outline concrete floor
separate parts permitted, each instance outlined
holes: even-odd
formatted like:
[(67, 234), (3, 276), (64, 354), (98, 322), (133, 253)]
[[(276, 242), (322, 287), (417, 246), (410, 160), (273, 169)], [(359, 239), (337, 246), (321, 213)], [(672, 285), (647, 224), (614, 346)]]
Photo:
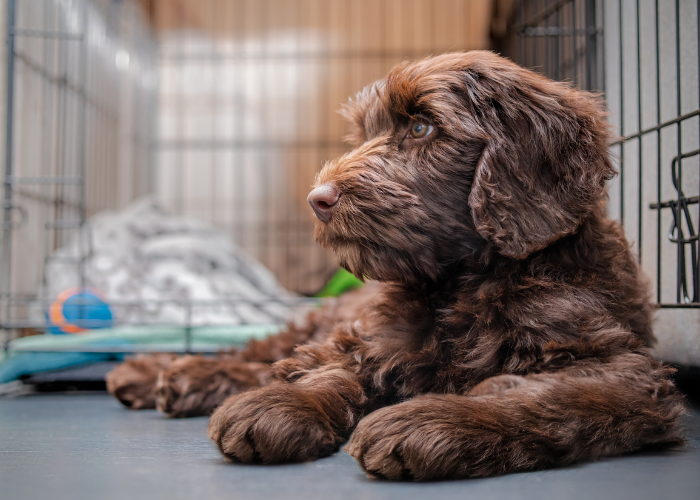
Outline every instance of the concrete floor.
[(484, 479), (425, 484), (395, 483), (368, 479), (349, 455), (341, 451), (333, 456), (313, 463), (279, 466), (245, 466), (226, 463), (206, 435), (207, 418), (168, 420), (155, 411), (129, 411), (105, 394), (26, 396), (0, 400), (0, 499), (5, 500), (207, 499), (364, 499), (503, 499), (635, 499), (700, 499), (700, 407), (687, 418), (688, 444), (680, 450), (635, 454), (567, 468)]

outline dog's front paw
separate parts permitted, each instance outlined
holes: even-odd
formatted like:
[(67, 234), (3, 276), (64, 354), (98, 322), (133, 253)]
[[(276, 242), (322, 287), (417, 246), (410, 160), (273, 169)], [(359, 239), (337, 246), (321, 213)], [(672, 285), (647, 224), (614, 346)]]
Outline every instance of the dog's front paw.
[(343, 439), (335, 434), (327, 416), (313, 398), (313, 394), (291, 384), (277, 384), (230, 397), (214, 411), (209, 423), (209, 437), (214, 440), (222, 454), (232, 461), (246, 463), (276, 463), (309, 461), (329, 455), (337, 449)]
[(461, 418), (455, 414), (453, 406), (439, 397), (423, 396), (407, 402), (377, 410), (360, 421), (346, 448), (347, 452), (354, 457), (369, 475), (394, 480), (429, 480), (468, 477), (468, 459), (464, 458), (468, 450), (463, 447), (465, 436), (459, 422)]
[(270, 366), (262, 363), (243, 363), (225, 359), (207, 358), (200, 356), (186, 356), (177, 360), (159, 374), (155, 389), (156, 408), (174, 418), (210, 415), (216, 406), (230, 396), (261, 385), (270, 370)]

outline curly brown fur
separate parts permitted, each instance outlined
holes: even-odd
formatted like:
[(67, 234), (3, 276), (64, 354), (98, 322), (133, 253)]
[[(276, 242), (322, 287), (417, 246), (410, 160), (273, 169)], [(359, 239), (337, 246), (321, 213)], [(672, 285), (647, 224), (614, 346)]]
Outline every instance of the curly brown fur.
[[(562, 465), (682, 441), (677, 419), (685, 409), (665, 367), (650, 355), (652, 317), (647, 288), (620, 226), (605, 217), (605, 183), (614, 175), (607, 149), (610, 138), (600, 98), (547, 79), (486, 51), (442, 55), (395, 68), (386, 79), (363, 90), (345, 109), (353, 125), (357, 148), (324, 166), (316, 181), (325, 196), (314, 235), (319, 243), (335, 252), (343, 266), (358, 276), (382, 282), (373, 301), (352, 321), (338, 324), (326, 340), (307, 343), (273, 366), (275, 384), (228, 398), (213, 414), (208, 431), (225, 456), (241, 462), (278, 462), (308, 460), (330, 454), (357, 427), (346, 449), (369, 474), (393, 479), (410, 478), (418, 480), (473, 477)], [(420, 122), (433, 131), (423, 136), (410, 133)]]
[(159, 372), (155, 388), (156, 408), (173, 418), (208, 415), (227, 397), (250, 389), (267, 385), (271, 375), (271, 365), (266, 363), (242, 363), (233, 361), (224, 356), (211, 359), (200, 356), (186, 356), (176, 360), (168, 367)]
[(140, 355), (127, 360), (106, 375), (106, 382), (108, 391), (127, 407), (133, 409), (151, 409), (156, 407), (154, 388), (160, 371), (169, 365), (177, 358), (173, 355), (167, 354), (160, 354), (148, 356)]

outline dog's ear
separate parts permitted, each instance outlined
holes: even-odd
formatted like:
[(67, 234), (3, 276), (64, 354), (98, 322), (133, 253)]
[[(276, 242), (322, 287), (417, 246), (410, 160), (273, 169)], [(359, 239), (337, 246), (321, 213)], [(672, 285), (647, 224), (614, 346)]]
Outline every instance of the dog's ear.
[(570, 88), (565, 84), (554, 82), (498, 57), (496, 64), (468, 70), (465, 74), (469, 105), (477, 122), (489, 138), (476, 167), (469, 202), (477, 231), (503, 255), (519, 259), (523, 258), (564, 236), (574, 233), (604, 194), (605, 184), (615, 173), (608, 156), (609, 131), (603, 106), (598, 96)]

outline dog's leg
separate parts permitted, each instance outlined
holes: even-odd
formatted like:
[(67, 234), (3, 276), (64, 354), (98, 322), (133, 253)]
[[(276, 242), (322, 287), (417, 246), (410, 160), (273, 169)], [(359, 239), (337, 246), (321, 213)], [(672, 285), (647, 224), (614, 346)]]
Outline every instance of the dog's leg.
[(330, 368), (308, 373), (293, 383), (278, 383), (231, 397), (218, 407), (212, 415), (209, 425), (209, 435), (216, 443), (223, 455), (232, 461), (248, 463), (272, 463), (308, 461), (331, 454), (347, 439), (364, 411), (368, 402), (362, 387), (353, 373), (339, 368)]
[(229, 396), (268, 384), (271, 374), (271, 365), (266, 363), (240, 362), (225, 357), (219, 358), (206, 358), (202, 356), (186, 356), (176, 360), (168, 367), (160, 372), (155, 387), (156, 408), (174, 418), (210, 415), (214, 408)]
[(108, 390), (126, 406), (132, 409), (152, 409), (157, 407), (172, 417), (209, 415), (218, 404), (230, 395), (269, 383), (271, 363), (291, 355), (295, 346), (305, 342), (314, 335), (322, 337), (325, 333), (321, 331), (317, 320), (322, 314), (313, 310), (301, 325), (291, 324), (284, 331), (262, 340), (250, 340), (245, 349), (232, 351), (216, 358), (205, 358), (201, 356), (187, 356), (179, 358), (171, 354), (161, 354), (135, 357), (126, 361), (106, 375)]
[[(141, 356), (127, 361), (107, 375), (108, 389), (124, 404), (132, 409), (155, 408), (157, 400), (158, 408), (172, 417), (209, 415), (218, 404), (230, 395), (269, 383), (272, 363), (290, 357), (297, 346), (312, 340), (323, 340), (337, 322), (357, 316), (359, 311), (372, 300), (376, 291), (376, 287), (368, 286), (361, 290), (351, 292), (336, 300), (329, 301), (321, 308), (310, 311), (290, 322), (284, 331), (261, 340), (251, 340), (243, 350), (234, 350), (217, 358), (185, 357), (175, 363), (176, 355)], [(174, 362), (172, 369), (167, 369)]]
[(127, 360), (106, 375), (107, 390), (112, 394), (123, 404), (132, 409), (154, 409), (156, 405), (154, 390), (159, 372), (168, 366), (176, 359), (176, 355), (164, 354), (139, 356)]
[(159, 375), (155, 388), (157, 408), (174, 418), (208, 415), (227, 397), (254, 388), (266, 385), (271, 381), (272, 363), (289, 357), (297, 345), (302, 344), (315, 335), (324, 336), (326, 332), (320, 331), (318, 319), (322, 314), (312, 310), (301, 324), (290, 323), (286, 330), (261, 340), (251, 340), (243, 350), (233, 351), (215, 358), (206, 358), (202, 356), (187, 356), (179, 359)]
[(403, 403), (378, 410), (361, 420), (346, 449), (369, 474), (390, 479), (410, 478), (418, 480), (477, 477), (557, 466), (633, 451), (649, 445), (676, 444), (681, 442), (677, 421), (684, 410), (682, 399), (668, 379), (668, 370), (649, 357), (641, 354), (623, 354), (607, 362), (593, 361), (573, 365), (559, 372), (498, 380), (503, 376), (487, 380), (475, 388), (474, 395), (423, 395)]

